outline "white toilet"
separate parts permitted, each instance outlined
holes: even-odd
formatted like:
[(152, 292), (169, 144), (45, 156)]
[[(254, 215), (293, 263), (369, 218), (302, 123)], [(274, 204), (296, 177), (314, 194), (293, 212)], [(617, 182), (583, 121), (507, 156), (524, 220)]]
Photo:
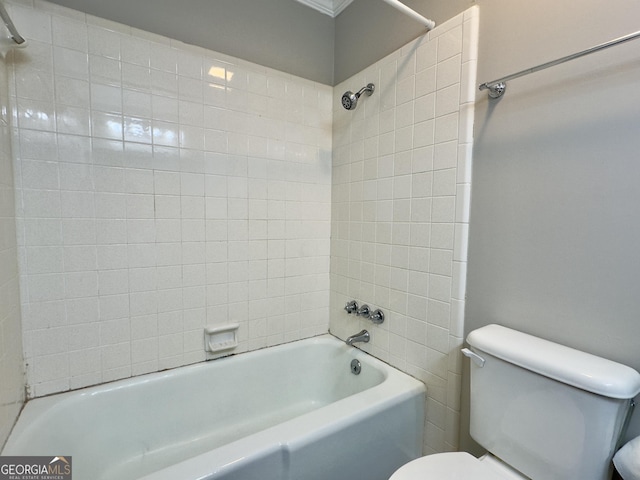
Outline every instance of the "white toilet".
[(479, 459), (463, 452), (435, 454), (411, 461), (396, 471), (389, 480), (521, 480), (529, 478), (535, 480), (608, 480), (611, 476), (613, 455), (632, 411), (633, 399), (640, 391), (640, 374), (630, 367), (497, 325), (489, 325), (471, 332), (467, 339), (471, 349), (464, 349), (462, 353), (471, 358), (470, 435), (489, 452)]

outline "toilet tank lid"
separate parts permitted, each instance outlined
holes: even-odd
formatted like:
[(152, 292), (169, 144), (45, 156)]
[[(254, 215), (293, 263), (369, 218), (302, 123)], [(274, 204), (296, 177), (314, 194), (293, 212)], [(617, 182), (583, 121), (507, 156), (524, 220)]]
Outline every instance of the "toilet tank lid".
[(513, 364), (550, 378), (599, 395), (619, 399), (630, 399), (640, 393), (640, 374), (631, 367), (540, 338), (498, 325), (491, 324), (470, 332), (466, 341), (474, 348)]

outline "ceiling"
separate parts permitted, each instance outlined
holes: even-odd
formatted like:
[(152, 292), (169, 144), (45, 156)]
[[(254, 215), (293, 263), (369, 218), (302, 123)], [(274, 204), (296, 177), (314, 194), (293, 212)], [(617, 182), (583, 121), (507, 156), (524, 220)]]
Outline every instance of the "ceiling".
[(299, 2), (334, 18), (344, 10), (353, 0), (296, 0)]

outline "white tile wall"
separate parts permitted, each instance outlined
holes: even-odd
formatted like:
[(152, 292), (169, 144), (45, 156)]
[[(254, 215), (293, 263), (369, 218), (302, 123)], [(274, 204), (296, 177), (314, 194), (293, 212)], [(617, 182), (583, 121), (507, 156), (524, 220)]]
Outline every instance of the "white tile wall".
[[(10, 2), (11, 13), (30, 43), (9, 65), (18, 248), (28, 395), (37, 396), (204, 360), (202, 328), (205, 324), (240, 323), (240, 352), (327, 331), (330, 312), (332, 332), (344, 338), (365, 326), (373, 332), (373, 342), (363, 348), (426, 382), (428, 389), (425, 453), (457, 449), (461, 365), (458, 350), (462, 342), (471, 172), (472, 123), (477, 41), (477, 9), (472, 8), (333, 89), (259, 66), (89, 16), (39, 0)], [(20, 333), (15, 269), (7, 282), (0, 282), (3, 340), (14, 338), (1, 352), (0, 365), (15, 377), (14, 399), (20, 398), (22, 382), (16, 362)], [(346, 317), (341, 308), (351, 297), (384, 309), (388, 319), (380, 328)], [(356, 112), (345, 112), (336, 100), (345, 89), (357, 89), (373, 80), (377, 93), (362, 100)], [(2, 184), (2, 222), (13, 224), (12, 186)], [(3, 236), (2, 262), (16, 258), (15, 244)], [(2, 430), (12, 423), (16, 410), (2, 417)], [(329, 266), (331, 270), (331, 308), (329, 313)], [(11, 153), (4, 152), (3, 171)]]
[[(366, 327), (372, 334), (372, 343), (362, 345), (363, 349), (424, 381), (427, 385), (425, 454), (457, 449), (460, 408), (461, 374), (460, 348), (462, 344), (470, 193), (473, 108), (477, 54), (478, 9), (474, 7), (335, 87), (337, 100), (345, 90), (356, 90), (370, 82), (377, 84), (373, 97), (362, 97), (356, 111), (345, 111), (334, 99), (331, 283), (331, 332), (343, 338)], [(352, 298), (386, 312), (386, 321), (379, 326), (346, 314), (343, 305)]]
[(0, 390), (0, 447), (4, 444), (22, 407), (24, 400), (24, 377), (19, 296), (19, 279), (18, 274), (14, 190), (12, 166), (10, 120), (8, 106), (9, 102), (7, 70), (4, 59), (0, 56), (0, 376), (2, 383)]
[(328, 331), (332, 123), (332, 88), (220, 54), (193, 47), (41, 1), (24, 0), (10, 5), (15, 22), (29, 41), (29, 48), (20, 51), (11, 67), (11, 97), (14, 119), (16, 199), (23, 328), (29, 396), (38, 396), (204, 360), (203, 325), (240, 322), (240, 352)]

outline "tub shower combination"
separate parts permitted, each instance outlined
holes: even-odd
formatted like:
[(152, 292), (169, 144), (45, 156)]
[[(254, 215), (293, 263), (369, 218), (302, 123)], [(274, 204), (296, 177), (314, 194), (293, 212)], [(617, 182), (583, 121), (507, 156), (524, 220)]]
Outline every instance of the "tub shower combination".
[[(402, 465), (422, 455), (425, 396), (424, 384), (351, 346), (354, 342), (369, 342), (369, 333), (364, 330), (343, 342), (327, 335), (208, 362), (29, 401), (23, 410), (2, 452), (4, 456), (71, 456), (75, 480), (345, 480), (349, 479), (386, 480)], [(375, 84), (369, 84), (356, 93), (346, 91), (341, 104), (348, 110), (355, 110), (360, 96), (374, 94)], [(27, 45), (0, 4), (0, 17), (11, 34), (12, 47)], [(431, 29), (434, 22), (416, 13), (397, 0), (383, 0)], [(384, 321), (384, 313), (356, 305), (357, 315), (364, 316), (379, 324)], [(227, 330), (214, 329), (205, 333), (223, 338), (222, 344), (208, 343), (210, 352), (227, 347)]]
[(398, 467), (422, 454), (425, 390), (422, 383), (329, 335), (313, 338), (213, 361), (33, 400), (26, 404), (2, 455), (72, 455), (74, 479), (99, 480), (188, 480), (202, 479), (231, 480), (300, 480), (351, 479), (386, 480)]

